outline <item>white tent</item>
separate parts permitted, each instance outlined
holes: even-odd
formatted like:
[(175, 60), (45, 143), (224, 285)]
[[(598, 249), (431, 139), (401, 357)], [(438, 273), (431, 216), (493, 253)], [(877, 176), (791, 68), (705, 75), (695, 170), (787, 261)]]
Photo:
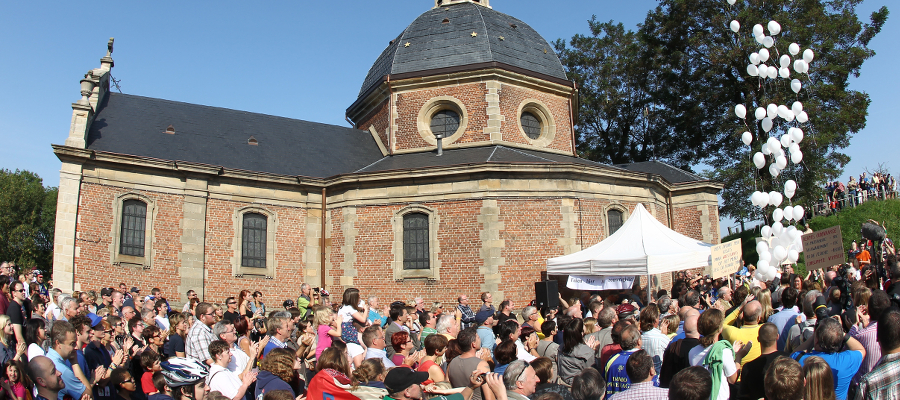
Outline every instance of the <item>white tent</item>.
[(685, 236), (670, 229), (658, 221), (639, 203), (630, 217), (614, 234), (597, 244), (581, 251), (547, 260), (547, 275), (607, 276), (648, 275), (710, 266), (712, 245)]

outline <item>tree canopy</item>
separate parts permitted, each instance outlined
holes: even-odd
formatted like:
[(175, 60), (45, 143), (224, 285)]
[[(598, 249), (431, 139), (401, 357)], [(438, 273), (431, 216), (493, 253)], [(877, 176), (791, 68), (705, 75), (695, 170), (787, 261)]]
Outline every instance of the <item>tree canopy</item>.
[(17, 170), (13, 172), (0, 168), (0, 261), (15, 261), (18, 266), (26, 268), (33, 268), (48, 272), (52, 269), (53, 242), (57, 199), (57, 187), (43, 187), (41, 178), (32, 172)]
[[(580, 88), (581, 106), (576, 127), (577, 150), (582, 157), (609, 163), (636, 162), (657, 159), (690, 171), (702, 164), (714, 168), (707, 175), (726, 184), (720, 214), (745, 222), (761, 217), (760, 210), (749, 203), (751, 192), (778, 190), (786, 179), (795, 179), (799, 185), (793, 204), (809, 205), (819, 198), (823, 181), (837, 178), (850, 158), (841, 151), (848, 146), (853, 135), (865, 127), (869, 98), (868, 94), (848, 89), (849, 77), (860, 75), (863, 62), (876, 54), (868, 46), (889, 17), (886, 6), (873, 13), (866, 24), (857, 18), (856, 7), (862, 0), (739, 0), (733, 7), (721, 0), (661, 0), (659, 6), (650, 12), (637, 31), (626, 31), (621, 24), (588, 20), (591, 35), (575, 35), (567, 44), (560, 39), (554, 44), (564, 66)], [(748, 56), (762, 48), (750, 32), (754, 24), (766, 25), (771, 20), (778, 21), (783, 28), (771, 49), (770, 65), (778, 65), (778, 57), (787, 54), (791, 42), (813, 50), (816, 56), (807, 75), (789, 71), (804, 87), (798, 94), (790, 89), (790, 79), (763, 79), (747, 74)], [(777, 137), (789, 127), (801, 127), (807, 135), (802, 144), (803, 162), (790, 166), (774, 179), (765, 169), (757, 171), (750, 158), (770, 136)], [(777, 120), (771, 132), (766, 132), (753, 116), (755, 108), (772, 104), (789, 106), (795, 101), (800, 101), (811, 118), (807, 124)], [(748, 108), (746, 124), (734, 114), (735, 104), (743, 104)], [(750, 131), (754, 139), (749, 148), (740, 141), (742, 132)], [(737, 34), (728, 27), (733, 19), (742, 24)]]

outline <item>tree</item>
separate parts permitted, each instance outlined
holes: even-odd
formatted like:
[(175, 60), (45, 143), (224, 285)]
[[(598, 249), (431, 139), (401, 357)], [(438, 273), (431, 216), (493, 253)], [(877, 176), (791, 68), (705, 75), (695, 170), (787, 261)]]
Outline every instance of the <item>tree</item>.
[(11, 171), (3, 169), (0, 172), (0, 260), (15, 261), (19, 266), (38, 269), (47, 272), (51, 271), (57, 195), (57, 187), (43, 187), (41, 178), (35, 174), (27, 171)]
[[(713, 177), (725, 183), (721, 213), (742, 222), (760, 218), (760, 211), (748, 202), (753, 190), (780, 190), (785, 179), (795, 179), (799, 186), (793, 204), (810, 204), (819, 198), (824, 180), (837, 178), (850, 157), (840, 152), (865, 125), (869, 95), (848, 89), (849, 76), (858, 76), (863, 62), (876, 54), (868, 45), (888, 18), (886, 6), (872, 14), (868, 25), (860, 22), (854, 9), (862, 0), (788, 0), (742, 1), (731, 7), (719, 0), (662, 0), (635, 33), (609, 29), (616, 25), (590, 22), (592, 36), (575, 35), (568, 48), (559, 40), (556, 45), (563, 64), (581, 88), (581, 107), (576, 130), (580, 155), (602, 162), (633, 162), (656, 158), (689, 170), (702, 163), (713, 167)], [(753, 24), (765, 24), (774, 19), (784, 27), (771, 51), (775, 58), (788, 53), (788, 44), (795, 42), (816, 52), (809, 75), (792, 73), (805, 86), (798, 96), (790, 89), (788, 79), (758, 79), (747, 74), (748, 55), (763, 47), (749, 33)], [(775, 180), (765, 171), (756, 171), (749, 158), (767, 138), (795, 125), (803, 128), (807, 135), (801, 145), (805, 157), (801, 165), (791, 166)], [(811, 119), (807, 125), (778, 119), (771, 133), (765, 132), (752, 114), (757, 105), (790, 104), (800, 100)], [(747, 125), (733, 114), (736, 103), (748, 105)], [(750, 148), (739, 142), (742, 132), (750, 131), (754, 139)], [(728, 28), (733, 18), (743, 25), (737, 35)], [(633, 108), (653, 110), (649, 121)], [(628, 92), (621, 90), (621, 81), (629, 83)], [(651, 152), (641, 151), (649, 140)], [(633, 149), (637, 151), (618, 151), (616, 146)]]

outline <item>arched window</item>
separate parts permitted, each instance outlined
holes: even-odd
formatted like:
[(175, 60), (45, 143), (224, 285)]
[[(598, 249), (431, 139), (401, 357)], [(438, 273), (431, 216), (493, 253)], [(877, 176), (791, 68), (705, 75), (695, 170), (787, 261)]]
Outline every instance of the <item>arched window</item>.
[(241, 267), (266, 268), (267, 238), (267, 216), (257, 213), (247, 213), (243, 215), (242, 232), (242, 242)]
[(430, 269), (429, 229), (429, 218), (427, 214), (415, 212), (407, 214), (403, 216), (403, 269)]
[(130, 199), (123, 202), (121, 221), (120, 239), (119, 254), (140, 257), (144, 257), (145, 251), (145, 240), (147, 212), (147, 204), (140, 200)]
[(610, 236), (616, 232), (622, 226), (623, 222), (623, 212), (619, 210), (615, 209), (611, 209), (607, 211), (607, 218)]

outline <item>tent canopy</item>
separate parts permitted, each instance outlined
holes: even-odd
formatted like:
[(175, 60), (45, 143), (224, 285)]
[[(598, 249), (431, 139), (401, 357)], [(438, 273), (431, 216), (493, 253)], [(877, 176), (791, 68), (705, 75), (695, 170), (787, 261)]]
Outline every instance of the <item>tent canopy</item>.
[(657, 274), (709, 266), (711, 261), (711, 245), (685, 236), (670, 229), (658, 221), (639, 203), (630, 217), (614, 234), (597, 244), (581, 251), (571, 254), (550, 259), (546, 262), (548, 275), (572, 275), (595, 276), (638, 275)]

